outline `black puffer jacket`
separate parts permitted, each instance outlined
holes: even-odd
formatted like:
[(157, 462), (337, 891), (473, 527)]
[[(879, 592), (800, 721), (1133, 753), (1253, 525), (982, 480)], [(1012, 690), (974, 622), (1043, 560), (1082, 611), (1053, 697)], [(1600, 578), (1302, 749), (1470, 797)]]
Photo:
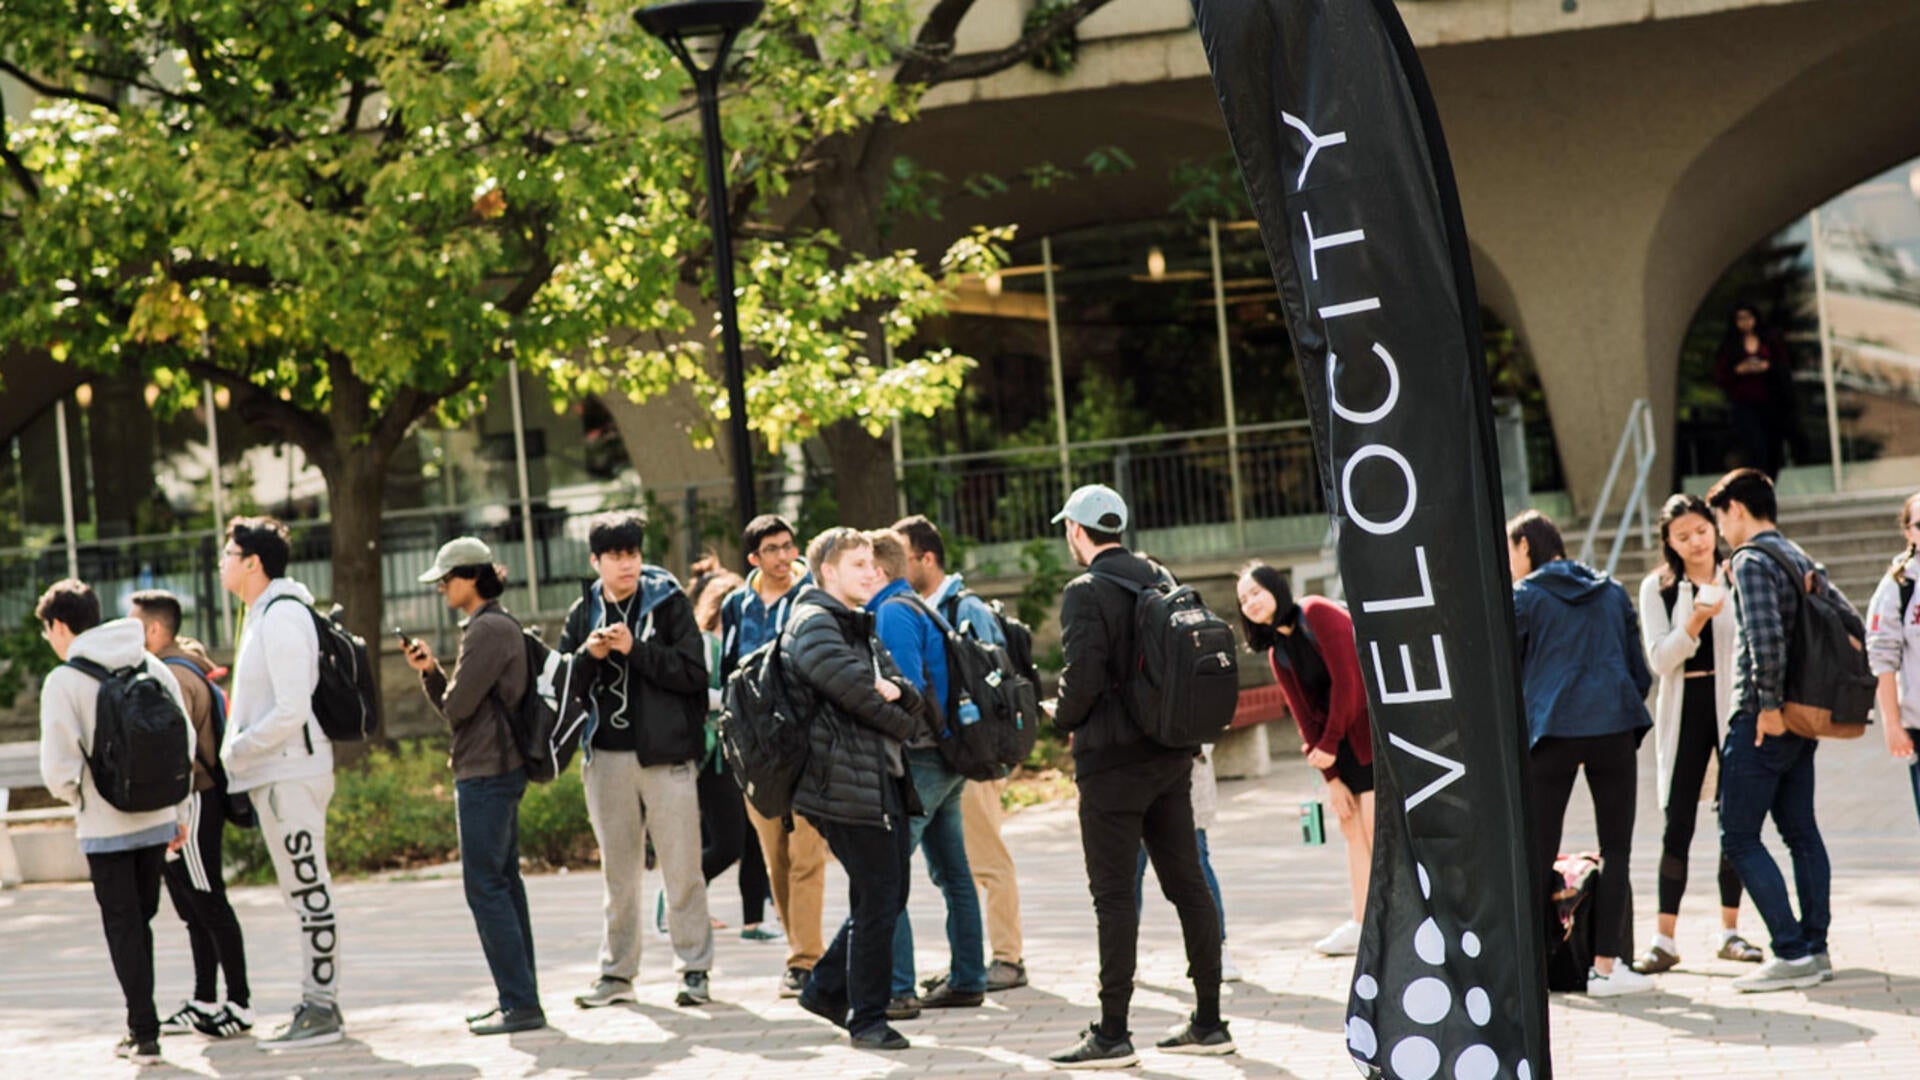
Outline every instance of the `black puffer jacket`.
[[(809, 820), (884, 827), (889, 806), (901, 807), (901, 795), (888, 799), (888, 785), (903, 785), (907, 802), (912, 802), (911, 785), (903, 784), (902, 744), (925, 729), (925, 702), (905, 679), (875, 635), (872, 613), (851, 609), (820, 588), (809, 585), (797, 599), (782, 635), (782, 648), (787, 666), (814, 691), (819, 704), (810, 727), (810, 759), (794, 794), (794, 810)], [(902, 686), (902, 698), (889, 704), (874, 687), (876, 672)]]

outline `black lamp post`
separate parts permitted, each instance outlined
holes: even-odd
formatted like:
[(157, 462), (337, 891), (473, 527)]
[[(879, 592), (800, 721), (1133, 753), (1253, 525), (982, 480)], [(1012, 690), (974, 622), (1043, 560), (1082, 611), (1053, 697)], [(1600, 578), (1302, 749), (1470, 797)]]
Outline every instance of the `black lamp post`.
[[(717, 301), (720, 305), (726, 383), (730, 404), (729, 441), (734, 477), (736, 511), (742, 532), (757, 510), (744, 385), (744, 369), (735, 292), (729, 212), (718, 101), (718, 87), (729, 54), (740, 32), (757, 18), (764, 8), (764, 0), (680, 0), (641, 9), (633, 17), (642, 28), (665, 43), (689, 74), (696, 88), (703, 136), (711, 228), (715, 247)], [(716, 40), (711, 63), (703, 68), (689, 48), (689, 42), (701, 39)]]

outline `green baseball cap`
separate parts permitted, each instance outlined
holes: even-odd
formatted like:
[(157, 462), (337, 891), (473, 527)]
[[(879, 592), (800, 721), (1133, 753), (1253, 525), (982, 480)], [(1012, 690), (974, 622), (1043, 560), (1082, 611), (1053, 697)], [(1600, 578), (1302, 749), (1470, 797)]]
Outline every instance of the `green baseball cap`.
[(463, 536), (449, 541), (440, 548), (431, 567), (416, 579), (422, 583), (437, 583), (455, 569), (464, 566), (493, 565), (495, 561), (492, 551), (486, 543), (475, 537)]

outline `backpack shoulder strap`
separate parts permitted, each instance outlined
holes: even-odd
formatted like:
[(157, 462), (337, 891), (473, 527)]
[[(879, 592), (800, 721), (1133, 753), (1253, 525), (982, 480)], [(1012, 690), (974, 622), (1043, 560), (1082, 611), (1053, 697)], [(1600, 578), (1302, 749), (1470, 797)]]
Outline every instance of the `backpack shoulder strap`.
[(1104, 571), (1088, 570), (1087, 575), (1092, 578), (1105, 581), (1119, 586), (1137, 596), (1147, 591), (1147, 585)]
[(1796, 597), (1803, 597), (1806, 592), (1804, 574), (1785, 557), (1770, 548), (1757, 543), (1750, 543), (1735, 549), (1734, 556), (1743, 551), (1757, 551), (1769, 558), (1786, 573), (1789, 579), (1793, 584)]
[(89, 658), (81, 657), (70, 657), (65, 664), (99, 681), (103, 682), (112, 677), (112, 672), (103, 665)]

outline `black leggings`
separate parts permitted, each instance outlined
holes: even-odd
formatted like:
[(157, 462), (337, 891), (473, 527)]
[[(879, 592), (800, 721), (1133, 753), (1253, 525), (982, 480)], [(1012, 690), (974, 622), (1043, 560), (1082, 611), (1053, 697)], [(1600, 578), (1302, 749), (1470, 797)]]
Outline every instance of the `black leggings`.
[(1537, 842), (1536, 862), (1550, 884), (1543, 902), (1552, 903), (1552, 864), (1559, 853), (1565, 814), (1578, 772), (1584, 767), (1594, 807), (1603, 870), (1593, 898), (1595, 956), (1620, 957), (1631, 906), (1629, 870), (1636, 804), (1638, 733), (1629, 731), (1604, 736), (1540, 739), (1531, 750), (1529, 764)]
[[(1695, 834), (1699, 802), (1708, 765), (1718, 757), (1718, 726), (1714, 688), (1715, 680), (1711, 675), (1685, 679), (1679, 734), (1670, 784), (1658, 880), (1659, 912), (1664, 915), (1677, 915), (1688, 877), (1690, 847)], [(1741, 898), (1741, 885), (1732, 863), (1722, 854), (1719, 859), (1718, 877), (1721, 907), (1738, 908)]]
[(701, 770), (697, 783), (703, 838), (702, 866), (704, 878), (709, 882), (738, 861), (739, 867), (738, 882), (742, 905), (742, 920), (748, 926), (764, 922), (766, 905), (771, 897), (770, 885), (757, 834), (747, 818), (743, 793), (722, 762), (710, 763)]
[(189, 843), (164, 863), (163, 876), (172, 904), (187, 928), (195, 975), (194, 1001), (220, 1002), (216, 992), (216, 974), (224, 969), (227, 985), (227, 1000), (242, 1008), (251, 1004), (241, 926), (227, 898), (222, 872), (222, 839), (225, 822), (224, 795), (216, 789), (190, 795)]

